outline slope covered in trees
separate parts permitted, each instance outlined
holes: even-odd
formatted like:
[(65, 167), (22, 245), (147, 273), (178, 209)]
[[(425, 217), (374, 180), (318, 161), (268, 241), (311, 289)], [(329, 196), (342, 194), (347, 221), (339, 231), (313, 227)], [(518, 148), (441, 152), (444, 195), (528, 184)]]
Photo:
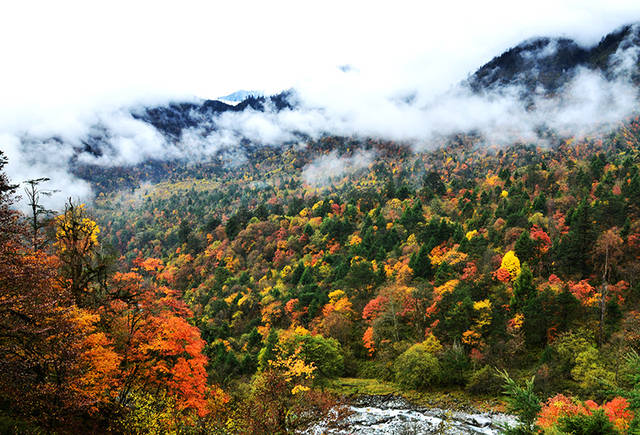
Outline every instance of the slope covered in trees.
[[(263, 150), (262, 158), (235, 170), (214, 172), (206, 165), (196, 166), (169, 181), (128, 193), (103, 193), (94, 212), (106, 230), (102, 236), (131, 262), (150, 257), (159, 258), (157, 279), (181, 293), (205, 342), (209, 378), (233, 393), (262, 380), (268, 368), (294, 357), (313, 371), (312, 382), (299, 385), (312, 388), (338, 376), (377, 377), (413, 389), (447, 388), (465, 389), (472, 394), (500, 395), (503, 384), (494, 368), (506, 369), (518, 378), (536, 377), (533, 386), (538, 399), (570, 396), (605, 404), (615, 399), (627, 412), (623, 425), (629, 425), (636, 405), (634, 355), (638, 350), (639, 302), (640, 179), (638, 155), (638, 119), (630, 120), (604, 139), (551, 138), (552, 148), (521, 144), (503, 148), (482, 147), (478, 137), (454, 136), (433, 151), (415, 154), (398, 144), (327, 137), (303, 149)], [(346, 159), (362, 147), (378, 156), (365, 171), (336, 177), (323, 187), (304, 177), (304, 169), (320, 156), (336, 151)]]
[[(401, 144), (330, 136), (302, 147), (259, 149), (249, 163), (229, 169), (213, 163), (182, 167), (176, 164), (162, 183), (144, 184), (149, 175), (144, 166), (87, 174), (100, 193), (92, 208), (71, 203), (38, 234), (31, 234), (28, 218), (10, 209), (13, 188), (2, 178), (0, 281), (0, 325), (2, 425), (11, 427), (94, 432), (203, 431), (275, 433), (293, 430), (326, 413), (336, 402), (322, 390), (338, 376), (391, 380), (406, 390), (463, 389), (472, 395), (500, 396), (503, 382), (495, 368), (511, 373), (514, 398), (529, 397), (529, 407), (512, 406), (532, 428), (568, 427), (590, 419), (615, 433), (637, 426), (640, 335), (640, 196), (640, 121), (631, 118), (608, 136), (597, 139), (549, 138), (550, 147), (527, 144), (487, 148), (477, 136), (453, 136), (431, 151), (416, 154)], [(376, 156), (367, 168), (315, 179), (307, 169), (321, 158), (349, 159), (363, 150)], [(517, 381), (535, 376), (534, 381), (520, 388)]]

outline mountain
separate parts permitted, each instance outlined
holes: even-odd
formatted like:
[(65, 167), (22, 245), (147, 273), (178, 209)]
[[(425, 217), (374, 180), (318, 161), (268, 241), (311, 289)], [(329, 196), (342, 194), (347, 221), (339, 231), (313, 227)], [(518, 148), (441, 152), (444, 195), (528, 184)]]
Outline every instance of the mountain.
[(640, 84), (639, 63), (638, 54), (640, 50), (640, 22), (624, 26), (602, 38), (598, 44), (590, 47), (583, 47), (571, 39), (542, 37), (527, 40), (499, 55), (481, 67), (465, 83), (476, 93), (498, 90), (506, 86), (521, 86), (524, 94), (539, 93), (549, 95), (558, 91), (576, 75), (581, 68), (602, 73), (609, 80), (621, 74), (630, 74), (634, 84)]
[(246, 110), (264, 111), (268, 108), (277, 111), (293, 108), (295, 99), (294, 91), (288, 90), (272, 96), (257, 96), (249, 95), (237, 104), (233, 105), (217, 100), (204, 100), (200, 103), (182, 102), (177, 102), (161, 106), (149, 107), (132, 111), (132, 116), (136, 119), (144, 121), (152, 125), (164, 135), (173, 140), (179, 140), (181, 134), (184, 129), (193, 128), (208, 124), (208, 129), (215, 129), (215, 125), (210, 125), (218, 115), (227, 112), (240, 112)]
[[(561, 94), (564, 87), (585, 70), (594, 72), (609, 80), (623, 79), (640, 86), (639, 56), (640, 52), (640, 24), (629, 24), (603, 37), (597, 44), (587, 48), (568, 38), (539, 37), (527, 40), (497, 56), (474, 72), (462, 85), (476, 94), (489, 96), (506, 91), (511, 95), (515, 89), (525, 107), (529, 108), (535, 97), (553, 97)], [(158, 131), (167, 144), (182, 146), (183, 133), (191, 129), (204, 140), (220, 128), (219, 117), (226, 113), (241, 113), (245, 111), (266, 112), (276, 112), (300, 107), (295, 90), (288, 90), (274, 96), (258, 96), (249, 91), (241, 90), (225, 96), (218, 100), (202, 100), (194, 102), (177, 101), (162, 105), (127, 109), (134, 119), (144, 122)], [(91, 133), (84, 138), (76, 151), (100, 156), (108, 150), (118, 133), (101, 124), (91, 127)], [(264, 145), (243, 136), (243, 132), (233, 132), (234, 141), (242, 147)], [(401, 104), (414, 105), (413, 96), (409, 95), (398, 100)], [(611, 97), (617, 98), (619, 92), (616, 88)], [(292, 133), (294, 137), (302, 138), (301, 133)], [(440, 103), (437, 98), (432, 104)]]
[(218, 97), (218, 100), (233, 105), (241, 102), (250, 97), (259, 97), (263, 96), (263, 93), (256, 91), (239, 90), (224, 96)]
[[(524, 102), (534, 95), (551, 96), (559, 91), (582, 70), (597, 71), (609, 80), (627, 74), (633, 83), (640, 85), (639, 55), (640, 51), (640, 22), (624, 26), (603, 37), (599, 43), (589, 47), (585, 47), (568, 38), (539, 37), (527, 40), (497, 56), (474, 72), (463, 84), (477, 94), (500, 91), (506, 87), (517, 87)], [(290, 90), (268, 97), (256, 95), (253, 91), (241, 90), (214, 100), (204, 100), (198, 103), (176, 102), (161, 106), (149, 107), (131, 111), (134, 118), (147, 122), (152, 125), (171, 141), (178, 141), (183, 130), (191, 128), (202, 128), (206, 131), (215, 130), (215, 118), (224, 112), (241, 112), (245, 110), (264, 111), (267, 107), (277, 111), (295, 108), (295, 91)]]

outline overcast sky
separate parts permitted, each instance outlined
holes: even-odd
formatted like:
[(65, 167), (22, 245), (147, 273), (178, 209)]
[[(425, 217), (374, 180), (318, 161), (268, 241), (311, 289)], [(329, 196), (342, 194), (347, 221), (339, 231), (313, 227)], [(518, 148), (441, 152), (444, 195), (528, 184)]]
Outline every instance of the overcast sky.
[[(461, 79), (495, 55), (526, 38), (539, 35), (564, 35), (592, 45), (604, 34), (623, 24), (640, 20), (640, 1), (539, 1), (526, 3), (515, 1), (382, 1), (201, 1), (34, 1), (4, 1), (0, 7), (0, 36), (2, 67), (0, 77), (0, 113), (6, 126), (9, 119), (19, 124), (21, 117), (38, 113), (60, 116), (60, 110), (82, 110), (100, 104), (117, 104), (146, 99), (196, 97), (213, 98), (240, 89), (254, 89), (272, 92), (295, 86), (310, 94), (323, 93), (327, 88), (358, 87), (366, 91), (391, 93), (414, 87), (431, 88), (436, 92)], [(345, 80), (336, 67), (349, 64), (357, 71), (357, 80)]]

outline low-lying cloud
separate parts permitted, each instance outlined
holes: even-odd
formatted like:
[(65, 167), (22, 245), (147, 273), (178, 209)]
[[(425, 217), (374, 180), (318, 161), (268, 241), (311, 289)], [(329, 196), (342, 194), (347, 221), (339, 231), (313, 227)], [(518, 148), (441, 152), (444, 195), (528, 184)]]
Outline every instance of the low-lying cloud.
[(308, 184), (315, 187), (320, 187), (332, 184), (347, 175), (353, 174), (368, 167), (375, 160), (375, 153), (371, 150), (358, 150), (351, 156), (340, 155), (334, 150), (327, 155), (323, 155), (317, 158), (311, 163), (303, 168), (302, 175), (303, 180)]

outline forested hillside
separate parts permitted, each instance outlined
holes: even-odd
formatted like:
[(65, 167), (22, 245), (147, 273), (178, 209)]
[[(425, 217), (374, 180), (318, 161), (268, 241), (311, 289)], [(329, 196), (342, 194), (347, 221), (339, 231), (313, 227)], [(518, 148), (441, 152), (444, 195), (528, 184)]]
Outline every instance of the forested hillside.
[[(640, 24), (622, 27), (588, 48), (567, 39), (540, 38), (526, 41), (493, 59), (452, 91), (423, 107), (419, 94), (391, 98), (381, 106), (400, 126), (370, 127), (387, 119), (329, 114), (327, 108), (308, 104), (293, 90), (270, 97), (251, 96), (234, 106), (213, 99), (128, 108), (76, 120), (67, 136), (52, 134), (47, 126), (3, 136), (9, 152), (0, 151), (0, 433), (267, 434), (300, 433), (321, 420), (329, 425), (346, 417), (352, 394), (394, 393), (424, 404), (455, 407), (461, 403), (517, 415), (518, 425), (505, 433), (590, 434), (640, 433), (640, 119), (637, 115)], [(17, 181), (4, 175), (12, 151), (20, 168), (52, 168), (68, 187), (92, 196), (68, 200), (63, 209), (48, 210), (47, 199), (53, 195), (74, 196), (50, 189), (48, 177)]]
[[(540, 428), (551, 427), (563, 413), (598, 419), (600, 406), (613, 423), (611, 431), (628, 429), (637, 407), (639, 333), (640, 267), (640, 122), (633, 118), (603, 139), (550, 138), (553, 146), (519, 145), (486, 147), (476, 136), (454, 136), (432, 151), (413, 153), (400, 144), (331, 137), (300, 147), (261, 150), (260, 158), (232, 169), (206, 164), (181, 168), (163, 182), (140, 185), (141, 168), (126, 170), (127, 179), (93, 173), (95, 185), (109, 181), (91, 208), (71, 202), (59, 217), (34, 221), (9, 210), (11, 186), (4, 181), (2, 260), (2, 345), (4, 424), (64, 431), (80, 426), (95, 431), (170, 431), (275, 432), (299, 427), (330, 409), (336, 397), (321, 391), (337, 377), (376, 378), (397, 383), (401, 389), (425, 391), (436, 389), (466, 390), (471, 397), (500, 396), (504, 385), (496, 369), (507, 370), (515, 380), (535, 377), (531, 386)], [(329, 179), (310, 178), (309, 163), (335, 157), (345, 160), (365, 151), (376, 156), (367, 166)]]
[[(639, 121), (633, 118), (604, 139), (550, 139), (555, 146), (517, 145), (506, 148), (482, 146), (478, 138), (459, 135), (433, 151), (415, 155), (398, 144), (328, 138), (301, 150), (273, 151), (275, 157), (216, 176), (204, 175), (205, 169), (193, 168), (189, 177), (139, 189), (132, 194), (104, 195), (95, 211), (108, 230), (110, 243), (129, 259), (156, 257), (162, 260), (160, 277), (182, 293), (205, 340), (210, 379), (233, 390), (269, 366), (269, 359), (290, 355), (292, 343), (301, 344), (303, 361), (314, 366), (314, 386), (338, 376), (371, 377), (399, 382), (406, 389), (463, 388), (472, 394), (499, 395), (503, 387), (495, 368), (506, 369), (521, 379), (535, 375), (535, 393), (542, 399), (562, 394), (605, 403), (632, 386), (639, 325), (640, 176), (638, 162)], [(361, 146), (378, 155), (373, 164), (355, 174), (336, 179), (323, 188), (308, 183), (298, 169), (321, 154), (336, 151), (351, 156)]]

